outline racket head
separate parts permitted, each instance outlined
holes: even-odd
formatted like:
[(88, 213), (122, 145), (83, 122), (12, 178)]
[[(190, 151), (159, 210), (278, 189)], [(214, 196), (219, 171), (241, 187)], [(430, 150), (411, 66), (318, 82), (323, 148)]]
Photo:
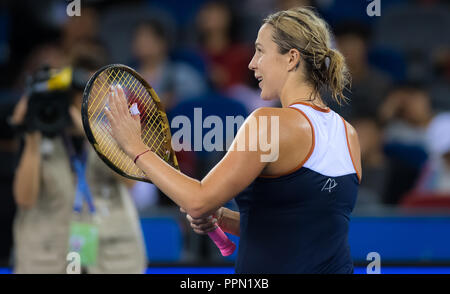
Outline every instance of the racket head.
[(87, 84), (83, 93), (82, 110), (81, 108), (83, 126), (88, 140), (98, 155), (109, 167), (122, 176), (132, 179), (152, 183), (146, 177), (144, 172), (125, 153), (112, 136), (109, 122), (104, 112), (105, 106), (107, 106), (110, 87), (120, 84), (126, 96), (129, 109), (135, 102), (140, 113), (141, 129), (141, 137), (145, 145), (166, 162), (174, 168), (179, 169), (175, 153), (171, 146), (171, 139), (170, 126), (162, 105), (158, 96), (152, 87), (133, 69), (123, 64), (113, 64), (103, 67), (93, 74)]

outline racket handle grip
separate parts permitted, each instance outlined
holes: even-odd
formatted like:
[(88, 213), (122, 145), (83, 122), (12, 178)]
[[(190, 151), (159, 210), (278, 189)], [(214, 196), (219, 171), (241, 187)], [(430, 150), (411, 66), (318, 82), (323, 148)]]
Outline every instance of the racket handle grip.
[(213, 231), (208, 233), (209, 236), (214, 242), (221, 252), (222, 256), (228, 256), (232, 254), (235, 250), (236, 246), (225, 234), (220, 227), (216, 226), (218, 227)]

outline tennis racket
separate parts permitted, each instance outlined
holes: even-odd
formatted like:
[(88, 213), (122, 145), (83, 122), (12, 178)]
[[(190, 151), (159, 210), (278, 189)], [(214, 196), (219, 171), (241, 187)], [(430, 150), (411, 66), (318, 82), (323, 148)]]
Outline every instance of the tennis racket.
[[(121, 85), (127, 99), (129, 109), (135, 114), (139, 114), (141, 125), (141, 137), (144, 143), (149, 149), (174, 168), (179, 169), (175, 153), (171, 146), (171, 136), (169, 123), (159, 98), (153, 88), (135, 71), (130, 67), (120, 64), (113, 64), (104, 67), (99, 70), (91, 77), (84, 90), (82, 106), (82, 121), (87, 138), (100, 158), (113, 170), (123, 176), (138, 181), (151, 182), (145, 174), (121, 148), (112, 136), (111, 126), (104, 112), (105, 107), (108, 103), (108, 96), (111, 86)], [(224, 233), (218, 226), (215, 230), (208, 234), (218, 247), (223, 256), (231, 255), (237, 247)]]

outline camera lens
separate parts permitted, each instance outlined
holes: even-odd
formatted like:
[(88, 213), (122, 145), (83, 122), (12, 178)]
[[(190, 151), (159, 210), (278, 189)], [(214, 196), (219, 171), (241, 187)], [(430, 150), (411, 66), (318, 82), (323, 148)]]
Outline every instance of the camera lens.
[(68, 110), (69, 106), (69, 98), (70, 96), (68, 92), (56, 91), (50, 92), (36, 94), (31, 97), (29, 103), (29, 111), (27, 114), (29, 119), (27, 121), (29, 131), (30, 130), (39, 130), (46, 136), (51, 137), (60, 134), (64, 129), (64, 128), (70, 124), (71, 120)]

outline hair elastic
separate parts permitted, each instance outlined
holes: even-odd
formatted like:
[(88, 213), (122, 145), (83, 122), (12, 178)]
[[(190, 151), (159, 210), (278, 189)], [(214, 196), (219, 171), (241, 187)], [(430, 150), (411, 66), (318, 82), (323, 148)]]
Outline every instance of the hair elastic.
[(329, 56), (328, 55), (326, 56), (324, 61), (327, 69), (329, 69), (330, 64), (331, 60)]

